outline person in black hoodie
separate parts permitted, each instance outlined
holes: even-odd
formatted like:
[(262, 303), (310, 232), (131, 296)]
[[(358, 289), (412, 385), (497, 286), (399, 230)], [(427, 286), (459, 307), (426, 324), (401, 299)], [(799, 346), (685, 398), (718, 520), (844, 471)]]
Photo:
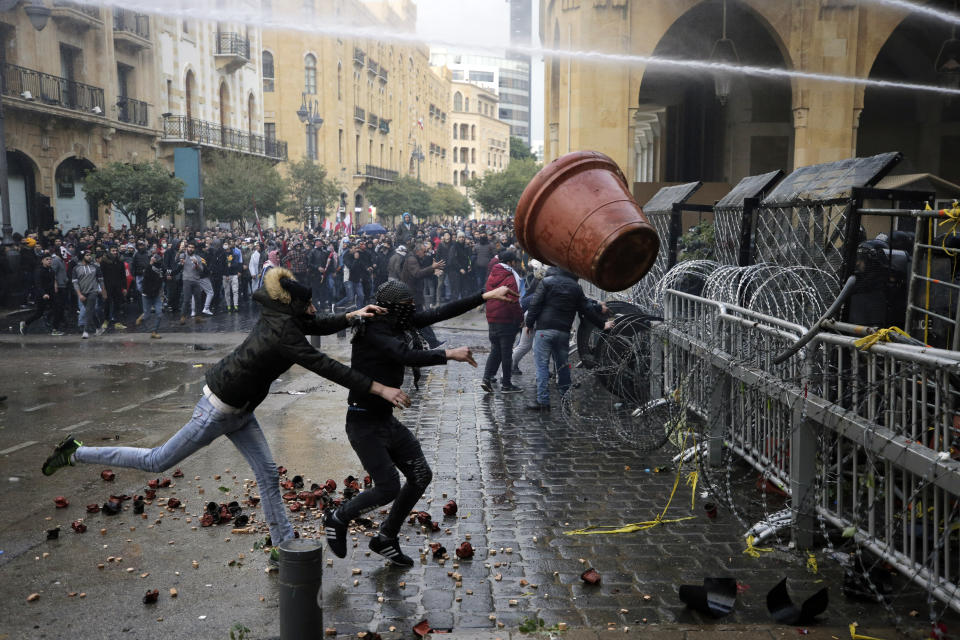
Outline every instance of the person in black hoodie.
[(265, 274), (264, 286), (255, 292), (254, 299), (262, 308), (260, 318), (244, 342), (207, 372), (203, 396), (197, 404), (190, 421), (166, 442), (152, 449), (127, 447), (87, 447), (70, 435), (58, 445), (42, 467), (43, 475), (51, 475), (59, 469), (77, 462), (103, 464), (159, 472), (172, 467), (221, 436), (227, 436), (241, 452), (252, 468), (261, 494), (264, 513), (275, 546), (295, 535), (285, 512), (279, 489), (277, 469), (260, 426), (253, 412), (269, 393), (270, 385), (293, 365), (297, 364), (351, 390), (352, 397), (365, 399), (370, 394), (377, 396), (384, 406), (409, 406), (409, 397), (398, 388), (388, 387), (314, 349), (307, 340), (306, 335), (329, 335), (345, 328), (352, 322), (384, 311), (371, 305), (348, 314), (316, 317), (309, 289), (294, 280), (290, 271), (276, 266)]
[(41, 318), (47, 310), (53, 306), (53, 301), (57, 294), (57, 286), (52, 266), (52, 257), (48, 254), (42, 257), (41, 264), (35, 269), (35, 277), (36, 305), (32, 314), (27, 318), (19, 323), (19, 330), (22, 336), (25, 332), (27, 327), (35, 321)]
[[(402, 566), (413, 566), (413, 561), (401, 551), (398, 540), (401, 525), (432, 479), (432, 473), (418, 441), (411, 431), (392, 415), (393, 404), (351, 389), (346, 420), (347, 436), (365, 469), (372, 477), (374, 486), (332, 511), (325, 511), (325, 531), (328, 543), (334, 554), (341, 558), (346, 556), (346, 531), (350, 521), (375, 508), (393, 502), (389, 515), (381, 524), (378, 535), (370, 540), (369, 549)], [(360, 324), (352, 340), (352, 364), (357, 371), (385, 385), (398, 387), (403, 383), (405, 367), (414, 367), (415, 387), (420, 379), (417, 367), (446, 364), (449, 360), (465, 362), (477, 367), (469, 347), (427, 350), (418, 330), (430, 325), (463, 314), (488, 299), (515, 301), (515, 293), (504, 287), (449, 303), (433, 309), (417, 311), (413, 291), (401, 281), (389, 281), (378, 287), (375, 304), (387, 310), (386, 315), (374, 317)], [(398, 470), (407, 478), (401, 489)]]
[(158, 332), (162, 315), (162, 298), (161, 291), (166, 278), (166, 271), (163, 264), (163, 257), (158, 253), (154, 253), (151, 257), (150, 262), (144, 271), (141, 283), (143, 312), (136, 320), (136, 325), (140, 326), (144, 319), (149, 316), (152, 310), (155, 316), (155, 323), (150, 335), (153, 340), (161, 338)]
[(108, 318), (104, 325), (104, 329), (108, 323), (112, 323), (118, 330), (127, 328), (118, 321), (123, 315), (122, 305), (127, 292), (126, 267), (119, 254), (118, 248), (114, 245), (100, 261), (100, 266), (107, 295), (104, 314)]

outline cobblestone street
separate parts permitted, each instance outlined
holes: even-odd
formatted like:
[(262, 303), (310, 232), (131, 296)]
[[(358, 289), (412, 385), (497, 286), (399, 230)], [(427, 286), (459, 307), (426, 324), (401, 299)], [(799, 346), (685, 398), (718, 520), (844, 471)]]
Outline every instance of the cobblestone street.
[[(767, 637), (774, 632), (764, 599), (768, 590), (786, 576), (795, 602), (830, 586), (830, 605), (821, 623), (834, 631), (858, 620), (865, 634), (894, 625), (884, 606), (847, 600), (841, 593), (842, 569), (819, 548), (817, 574), (808, 571), (806, 557), (770, 540), (758, 546), (775, 549), (756, 558), (744, 553), (744, 525), (722, 508), (714, 521), (703, 515), (703, 479), (693, 505), (687, 478), (697, 465), (670, 466), (676, 447), (671, 443), (652, 454), (639, 454), (611, 428), (565, 421), (558, 402), (549, 414), (525, 410), (535, 382), (531, 357), (521, 362), (523, 394), (483, 393), (478, 370), (461, 364), (425, 369), (421, 388), (400, 418), (415, 431), (434, 470), (433, 483), (418, 507), (440, 524), (440, 531), (426, 533), (419, 523), (405, 525), (400, 543), (417, 562), (410, 570), (395, 569), (368, 551), (363, 531), (343, 561), (326, 552), (323, 580), (324, 626), (343, 636), (371, 630), (410, 638), (412, 625), (426, 619), (431, 627), (505, 638), (532, 620), (543, 619), (545, 628), (660, 630), (669, 638), (713, 628), (743, 637)], [(233, 622), (245, 623), (255, 638), (276, 638), (278, 631), (277, 576), (268, 574), (250, 536), (233, 536), (221, 527), (199, 530), (187, 523), (220, 488), (230, 491), (222, 499), (243, 499), (242, 479), (251, 474), (229, 442), (219, 442), (182, 463), (187, 480), (169, 494), (183, 499), (186, 512), (163, 519), (162, 502), (147, 509), (160, 517), (147, 527), (126, 512), (116, 521), (99, 514), (86, 517), (93, 532), (79, 537), (69, 531), (69, 520), (83, 516), (83, 503), (106, 499), (98, 468), (81, 466), (37, 482), (35, 468), (64, 428), (76, 428), (88, 442), (119, 438), (124, 443), (151, 447), (189, 416), (203, 370), (244, 337), (225, 323), (250, 324), (243, 314), (212, 319), (188, 333), (178, 330), (160, 344), (134, 332), (63, 344), (48, 336), (3, 336), (0, 345), (7, 353), (19, 350), (27, 381), (49, 370), (48, 398), (20, 389), (10, 376), (12, 397), (3, 411), (3, 475), (10, 478), (11, 501), (5, 501), (2, 567), (7, 577), (0, 598), (6, 637), (62, 637), (62, 632), (101, 627), (117, 606), (125, 610), (123, 622), (103, 631), (103, 638), (127, 637), (135, 629), (203, 637), (222, 637)], [(257, 411), (278, 462), (316, 482), (362, 472), (343, 435), (343, 392), (296, 368), (276, 384), (270, 398)], [(703, 618), (679, 602), (677, 586), (723, 576), (735, 577), (742, 587), (733, 613), (718, 621)], [(443, 326), (437, 334), (451, 346), (472, 345), (482, 368), (488, 345), (483, 315), (473, 312)], [(755, 473), (734, 465), (718, 473), (743, 504), (763, 504), (756, 517), (778, 510), (783, 500), (757, 494)], [(929, 633), (921, 590), (902, 580), (894, 611), (903, 617), (902, 629)], [(624, 534), (566, 535), (589, 525), (620, 525), (654, 520), (666, 505), (677, 483), (665, 520), (695, 517)], [(138, 574), (145, 583), (179, 587), (182, 596), (144, 608)], [(600, 403), (613, 401), (579, 368), (573, 378), (584, 382), (574, 395)], [(151, 474), (118, 469), (121, 484), (109, 492), (138, 493)], [(142, 378), (145, 399), (109, 395), (112, 384)], [(122, 554), (131, 562), (132, 574), (95, 570), (108, 554)], [(350, 357), (347, 339), (325, 336), (322, 349), (342, 360)], [(294, 523), (309, 537), (321, 529), (313, 511)], [(453, 551), (468, 537), (477, 555), (458, 562)], [(75, 506), (60, 512), (49, 501), (56, 493), (66, 494)], [(585, 585), (579, 575), (591, 566), (602, 575), (599, 585)], [(44, 541), (44, 529), (59, 523), (66, 530), (59, 541)], [(93, 355), (112, 360), (91, 373), (84, 360)], [(442, 543), (450, 558), (441, 564), (427, 545)], [(452, 498), (460, 506), (456, 517), (444, 517), (441, 506)], [(91, 592), (85, 601), (61, 595), (68, 589)], [(30, 441), (11, 446), (30, 422)], [(98, 386), (88, 398), (77, 380)], [(26, 603), (29, 592), (41, 593), (41, 601)], [(59, 369), (49, 369), (48, 357), (58, 357)], [(72, 406), (83, 401), (82, 423)], [(174, 381), (176, 392), (155, 392)], [(194, 558), (201, 559), (200, 572), (189, 568)], [(70, 401), (57, 389), (75, 389)]]

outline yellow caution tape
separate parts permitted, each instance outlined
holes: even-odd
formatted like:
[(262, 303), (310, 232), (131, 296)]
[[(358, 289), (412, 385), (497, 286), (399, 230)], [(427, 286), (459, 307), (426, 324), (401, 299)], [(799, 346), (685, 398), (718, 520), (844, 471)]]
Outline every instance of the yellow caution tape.
[(955, 199), (950, 209), (942, 209), (938, 211), (938, 215), (946, 219), (940, 221), (938, 227), (947, 224), (951, 226), (944, 236), (942, 243), (942, 250), (952, 257), (957, 254), (946, 248), (945, 242), (947, 236), (956, 234), (958, 225), (960, 227), (960, 207)]
[(870, 636), (858, 634), (856, 630), (858, 626), (858, 622), (854, 622), (849, 625), (849, 629), (851, 636), (851, 640), (882, 640), (882, 639)]
[(699, 474), (697, 470), (694, 470), (687, 474), (686, 481), (686, 485), (691, 487), (691, 511), (695, 505), (696, 491), (697, 483), (698, 485)]
[(891, 335), (896, 333), (908, 338), (911, 336), (900, 328), (894, 326), (889, 328), (879, 330), (872, 334), (856, 340), (853, 344), (859, 349), (868, 351), (871, 347), (880, 342), (887, 342), (891, 341)]
[[(678, 467), (671, 493), (663, 510), (652, 520), (633, 523), (617, 526), (593, 525), (572, 531), (565, 532), (566, 535), (586, 535), (630, 533), (651, 528), (661, 524), (674, 523), (692, 519), (696, 516), (690, 516), (665, 520), (665, 515), (669, 509), (679, 484), (683, 465), (682, 460)], [(698, 474), (694, 471), (687, 475), (687, 484), (692, 484), (695, 493)], [(686, 450), (687, 437), (691, 434), (689, 430), (685, 433), (680, 447), (681, 451)], [(693, 505), (693, 497), (690, 504)]]
[(762, 553), (769, 553), (773, 552), (773, 548), (763, 548), (755, 547), (754, 544), (755, 537), (751, 535), (746, 538), (747, 547), (744, 549), (743, 553), (755, 558), (759, 558)]

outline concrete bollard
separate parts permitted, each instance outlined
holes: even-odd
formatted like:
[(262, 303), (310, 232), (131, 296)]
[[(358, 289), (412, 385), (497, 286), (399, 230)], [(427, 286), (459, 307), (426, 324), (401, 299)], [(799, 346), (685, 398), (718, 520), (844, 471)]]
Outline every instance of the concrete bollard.
[(323, 547), (321, 543), (314, 540), (295, 538), (284, 541), (279, 547), (279, 592), (280, 636), (281, 640), (312, 640), (322, 634), (323, 625), (322, 606), (322, 575)]

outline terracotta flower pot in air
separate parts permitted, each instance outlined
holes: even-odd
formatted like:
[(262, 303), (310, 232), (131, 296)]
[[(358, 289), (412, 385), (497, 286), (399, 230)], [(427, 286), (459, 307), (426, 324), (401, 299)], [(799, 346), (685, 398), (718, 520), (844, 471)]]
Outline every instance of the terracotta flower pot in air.
[(659, 250), (659, 237), (630, 193), (625, 177), (614, 161), (602, 153), (590, 151), (580, 151), (564, 155), (544, 167), (525, 188), (517, 207), (514, 224), (516, 236), (523, 247), (529, 254), (545, 263), (566, 269), (608, 291), (620, 291), (633, 285), (645, 275), (655, 260)]

